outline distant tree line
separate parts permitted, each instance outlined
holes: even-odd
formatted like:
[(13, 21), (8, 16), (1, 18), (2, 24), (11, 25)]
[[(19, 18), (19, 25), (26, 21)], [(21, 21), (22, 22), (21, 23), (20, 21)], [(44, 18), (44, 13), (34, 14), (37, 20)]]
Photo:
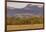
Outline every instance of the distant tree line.
[(25, 18), (15, 17), (7, 17), (7, 25), (20, 25), (31, 24), (42, 24), (43, 22), (43, 17), (39, 17), (33, 16), (29, 18), (27, 18), (23, 17)]

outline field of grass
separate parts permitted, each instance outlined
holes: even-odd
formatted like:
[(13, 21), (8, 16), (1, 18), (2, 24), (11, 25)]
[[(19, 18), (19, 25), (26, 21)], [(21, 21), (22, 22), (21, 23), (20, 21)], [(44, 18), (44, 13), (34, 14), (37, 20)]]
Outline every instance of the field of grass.
[(43, 24), (31, 24), (33, 25), (29, 24), (31, 25), (7, 25), (7, 30), (19, 30), (30, 29), (34, 29), (43, 28)]
[(24, 18), (18, 17), (7, 17), (7, 25), (23, 25), (28, 24), (26, 25), (31, 24), (43, 24), (44, 20), (43, 22), (43, 17), (41, 16), (39, 17), (34, 16), (30, 17), (27, 17), (29, 18), (23, 17)]
[(34, 16), (30, 17), (27, 17), (29, 18), (23, 17), (24, 18), (18, 17), (7, 17), (7, 30), (21, 30), (32, 29), (38, 29), (43, 28), (43, 21), (44, 23), (43, 19), (45, 19), (41, 16), (39, 17)]

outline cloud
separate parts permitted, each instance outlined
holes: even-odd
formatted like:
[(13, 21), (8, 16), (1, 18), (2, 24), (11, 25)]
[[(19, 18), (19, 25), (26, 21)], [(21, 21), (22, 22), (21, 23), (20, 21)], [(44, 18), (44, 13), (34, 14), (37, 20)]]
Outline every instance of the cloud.
[(37, 5), (38, 7), (42, 7), (43, 5), (44, 4), (40, 4), (28, 3), (24, 3), (12, 2), (7, 2), (7, 6), (15, 8), (23, 8), (29, 4), (32, 4), (29, 6)]
[(7, 2), (7, 6), (13, 7), (16, 8), (23, 8), (29, 3), (24, 4), (26, 3), (22, 3), (14, 2)]

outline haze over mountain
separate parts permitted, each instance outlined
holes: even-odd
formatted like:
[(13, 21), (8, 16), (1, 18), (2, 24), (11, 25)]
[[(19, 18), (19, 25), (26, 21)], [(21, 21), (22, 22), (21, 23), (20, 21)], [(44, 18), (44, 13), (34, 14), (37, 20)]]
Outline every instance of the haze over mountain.
[(20, 9), (20, 8), (9, 7), (8, 5), (7, 10), (7, 16), (15, 16), (16, 14), (23, 15), (35, 15), (42, 16), (43, 14), (43, 7), (38, 7), (38, 5), (33, 5), (29, 4), (25, 7)]

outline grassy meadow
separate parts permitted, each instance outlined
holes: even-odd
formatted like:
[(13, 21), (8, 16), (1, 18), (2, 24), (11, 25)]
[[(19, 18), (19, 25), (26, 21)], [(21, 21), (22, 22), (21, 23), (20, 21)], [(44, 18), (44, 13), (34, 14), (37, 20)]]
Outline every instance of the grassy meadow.
[(43, 28), (43, 17), (39, 16), (41, 17), (31, 16), (33, 17), (21, 17), (23, 18), (17, 17), (7, 17), (7, 30), (18, 30), (29, 29), (34, 29)]
[(31, 17), (26, 18), (28, 17), (21, 17), (23, 18), (17, 17), (7, 17), (7, 25), (21, 25), (32, 24), (43, 24), (43, 17), (42, 16), (38, 17), (33, 16)]

